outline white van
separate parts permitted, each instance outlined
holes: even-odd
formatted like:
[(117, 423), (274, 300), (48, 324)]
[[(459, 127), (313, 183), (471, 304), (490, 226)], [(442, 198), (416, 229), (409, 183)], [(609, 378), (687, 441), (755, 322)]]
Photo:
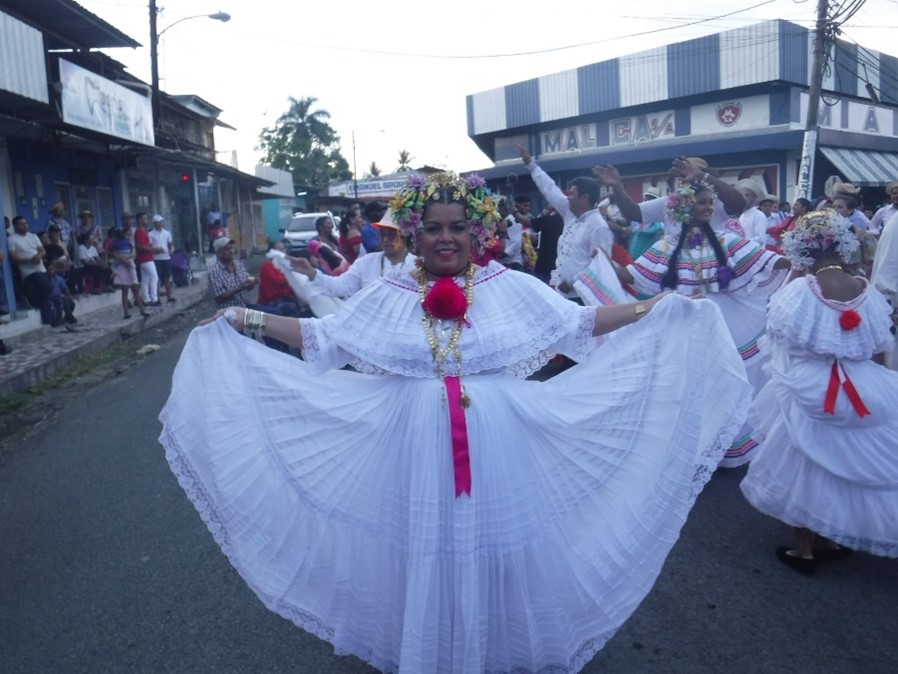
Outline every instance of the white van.
[(287, 227), (279, 229), (284, 235), (284, 242), (288, 255), (295, 256), (299, 255), (306, 256), (308, 251), (308, 244), (311, 239), (317, 236), (316, 221), (321, 217), (330, 217), (336, 228), (337, 222), (331, 212), (303, 213), (296, 213)]

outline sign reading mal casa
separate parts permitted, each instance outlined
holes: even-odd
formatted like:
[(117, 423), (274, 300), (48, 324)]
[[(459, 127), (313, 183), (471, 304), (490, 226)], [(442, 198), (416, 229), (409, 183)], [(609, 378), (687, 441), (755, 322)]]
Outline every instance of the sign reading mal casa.
[[(614, 119), (607, 122), (608, 128), (607, 138), (613, 146), (632, 145), (668, 139), (675, 136), (674, 111), (662, 111)], [(596, 122), (570, 127), (541, 131), (540, 136), (540, 156), (574, 153), (601, 147), (599, 143)]]

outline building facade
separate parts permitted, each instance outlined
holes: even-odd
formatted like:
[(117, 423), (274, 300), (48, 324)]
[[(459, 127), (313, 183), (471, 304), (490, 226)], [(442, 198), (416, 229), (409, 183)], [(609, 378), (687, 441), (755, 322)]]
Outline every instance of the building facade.
[[(663, 195), (670, 161), (677, 156), (700, 156), (729, 180), (752, 177), (762, 182), (770, 193), (791, 201), (796, 193), (811, 75), (813, 32), (787, 21), (775, 20), (601, 62), (471, 95), (467, 99), (468, 134), (496, 165), (481, 172), (499, 191), (535, 191), (520, 163), (517, 146), (525, 146), (545, 170), (563, 182), (602, 163), (618, 167), (630, 196), (639, 201), (647, 187), (660, 188)], [(863, 186), (870, 207), (885, 198), (881, 188), (898, 176), (898, 58), (838, 40), (829, 49), (811, 194), (821, 194), (837, 179)], [(868, 84), (878, 96), (871, 101)]]
[[(153, 119), (151, 87), (128, 73), (123, 65), (97, 49), (140, 46), (136, 41), (71, 0), (0, 0), (0, 210), (9, 220), (18, 215), (25, 217), (32, 232), (44, 232), (54, 203), (63, 203), (66, 219), (76, 226), (79, 212), (90, 211), (103, 231), (119, 223), (123, 212), (162, 213), (172, 231), (177, 249), (201, 252), (208, 246), (209, 213), (217, 214), (242, 247), (251, 248), (262, 229), (261, 205), (256, 189), (272, 183), (216, 161), (213, 128), (226, 125), (218, 119), (221, 110), (198, 97), (161, 95), (160, 119)], [(8, 307), (16, 308), (9, 262), (3, 265)], [(6, 249), (6, 227), (0, 233), (0, 244)]]

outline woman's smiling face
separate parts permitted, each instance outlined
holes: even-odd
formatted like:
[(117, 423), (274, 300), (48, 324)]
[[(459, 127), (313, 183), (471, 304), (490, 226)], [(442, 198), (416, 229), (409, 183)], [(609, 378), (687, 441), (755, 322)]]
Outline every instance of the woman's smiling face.
[(452, 276), (460, 274), (466, 269), (471, 257), (472, 238), (469, 224), (466, 217), (464, 204), (458, 203), (447, 203), (430, 202), (424, 209), (422, 224), (417, 236), (417, 253), (422, 259), (426, 270), (435, 276)]

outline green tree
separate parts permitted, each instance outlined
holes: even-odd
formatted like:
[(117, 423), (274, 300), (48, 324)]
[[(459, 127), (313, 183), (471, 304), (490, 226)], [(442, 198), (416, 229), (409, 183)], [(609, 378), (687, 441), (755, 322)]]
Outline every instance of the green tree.
[(294, 183), (324, 188), (328, 183), (351, 179), (352, 175), (348, 163), (340, 152), (339, 137), (328, 122), (330, 114), (325, 110), (315, 108), (317, 101), (316, 97), (303, 97), (299, 99), (289, 97), (290, 108), (279, 117), (273, 127), (266, 127), (261, 131), (259, 149), (266, 153), (263, 162), (273, 167), (288, 171), (292, 174)]
[(369, 168), (367, 173), (365, 175), (366, 178), (370, 178), (379, 177), (382, 173), (381, 169), (377, 166), (376, 162), (372, 162)]
[(411, 164), (413, 158), (408, 151), (403, 149), (399, 153), (399, 165), (396, 172), (408, 172), (413, 171)]

